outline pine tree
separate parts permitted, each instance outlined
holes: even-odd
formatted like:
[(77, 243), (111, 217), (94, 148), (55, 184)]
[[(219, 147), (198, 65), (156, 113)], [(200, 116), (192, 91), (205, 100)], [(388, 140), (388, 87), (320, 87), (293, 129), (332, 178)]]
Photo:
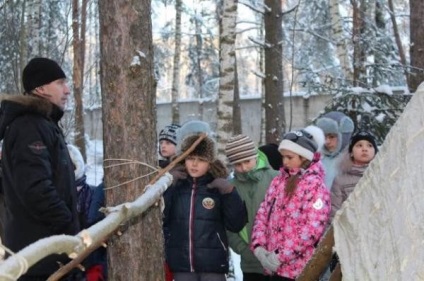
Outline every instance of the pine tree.
[(381, 145), (389, 131), (403, 111), (404, 107), (410, 99), (410, 95), (398, 94), (394, 94), (389, 90), (383, 87), (369, 90), (361, 88), (356, 88), (337, 93), (334, 97), (331, 103), (324, 108), (324, 111), (317, 119), (327, 112), (334, 111), (340, 111), (351, 117), (351, 118), (355, 124), (355, 132), (360, 131), (367, 131), (372, 133), (376, 138), (378, 144)]

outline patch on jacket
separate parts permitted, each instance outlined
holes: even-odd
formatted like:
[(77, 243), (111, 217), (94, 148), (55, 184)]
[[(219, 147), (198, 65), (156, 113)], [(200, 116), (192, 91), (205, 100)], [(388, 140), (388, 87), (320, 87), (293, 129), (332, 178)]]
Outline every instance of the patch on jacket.
[(207, 197), (203, 199), (202, 202), (203, 207), (210, 210), (211, 208), (212, 210), (215, 206), (215, 202), (212, 198), (208, 197)]
[(313, 208), (317, 210), (318, 210), (322, 209), (324, 205), (322, 200), (319, 198), (319, 200), (318, 198), (314, 204), (313, 203)]
[(28, 146), (32, 152), (39, 155), (40, 154), (46, 149), (46, 147), (43, 142), (39, 141), (37, 141), (28, 145)]

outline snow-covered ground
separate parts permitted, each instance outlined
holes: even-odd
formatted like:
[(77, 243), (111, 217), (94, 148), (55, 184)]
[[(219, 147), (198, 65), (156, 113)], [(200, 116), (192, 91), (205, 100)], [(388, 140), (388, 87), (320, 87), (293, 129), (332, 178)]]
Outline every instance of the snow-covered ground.
[[(103, 166), (103, 140), (89, 140), (86, 148), (87, 158), (86, 170), (87, 182), (91, 185), (96, 185), (100, 184), (103, 178), (104, 173)], [(235, 279), (232, 278), (227, 280), (236, 281), (243, 281), (242, 273), (240, 267), (240, 256), (235, 253), (231, 250), (231, 259), (233, 260)]]

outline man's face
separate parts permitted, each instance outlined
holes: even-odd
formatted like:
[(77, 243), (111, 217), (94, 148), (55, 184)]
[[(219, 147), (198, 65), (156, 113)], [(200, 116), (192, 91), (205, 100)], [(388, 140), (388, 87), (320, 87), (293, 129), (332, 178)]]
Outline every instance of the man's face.
[(337, 149), (338, 145), (338, 138), (336, 134), (335, 134), (330, 133), (325, 135), (325, 147), (329, 152), (333, 152)]
[(60, 79), (53, 81), (50, 83), (36, 88), (33, 92), (37, 95), (42, 97), (48, 100), (59, 107), (63, 110), (64, 110), (70, 94), (70, 92), (66, 79)]

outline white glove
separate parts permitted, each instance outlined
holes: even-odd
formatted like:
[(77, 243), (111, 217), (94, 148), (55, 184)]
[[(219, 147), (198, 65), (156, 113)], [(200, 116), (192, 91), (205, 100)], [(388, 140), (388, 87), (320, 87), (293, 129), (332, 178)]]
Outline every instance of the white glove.
[(276, 272), (281, 263), (278, 259), (278, 255), (276, 253), (267, 251), (264, 247), (258, 247), (254, 249), (254, 254), (264, 268), (272, 272)]
[(269, 270), (273, 272), (276, 272), (279, 267), (280, 267), (281, 263), (279, 260), (278, 256), (279, 255), (274, 252), (271, 252), (267, 257), (268, 263), (267, 265)]
[(254, 254), (264, 268), (267, 263), (267, 255), (271, 252), (269, 252), (262, 247), (258, 247), (254, 249)]

